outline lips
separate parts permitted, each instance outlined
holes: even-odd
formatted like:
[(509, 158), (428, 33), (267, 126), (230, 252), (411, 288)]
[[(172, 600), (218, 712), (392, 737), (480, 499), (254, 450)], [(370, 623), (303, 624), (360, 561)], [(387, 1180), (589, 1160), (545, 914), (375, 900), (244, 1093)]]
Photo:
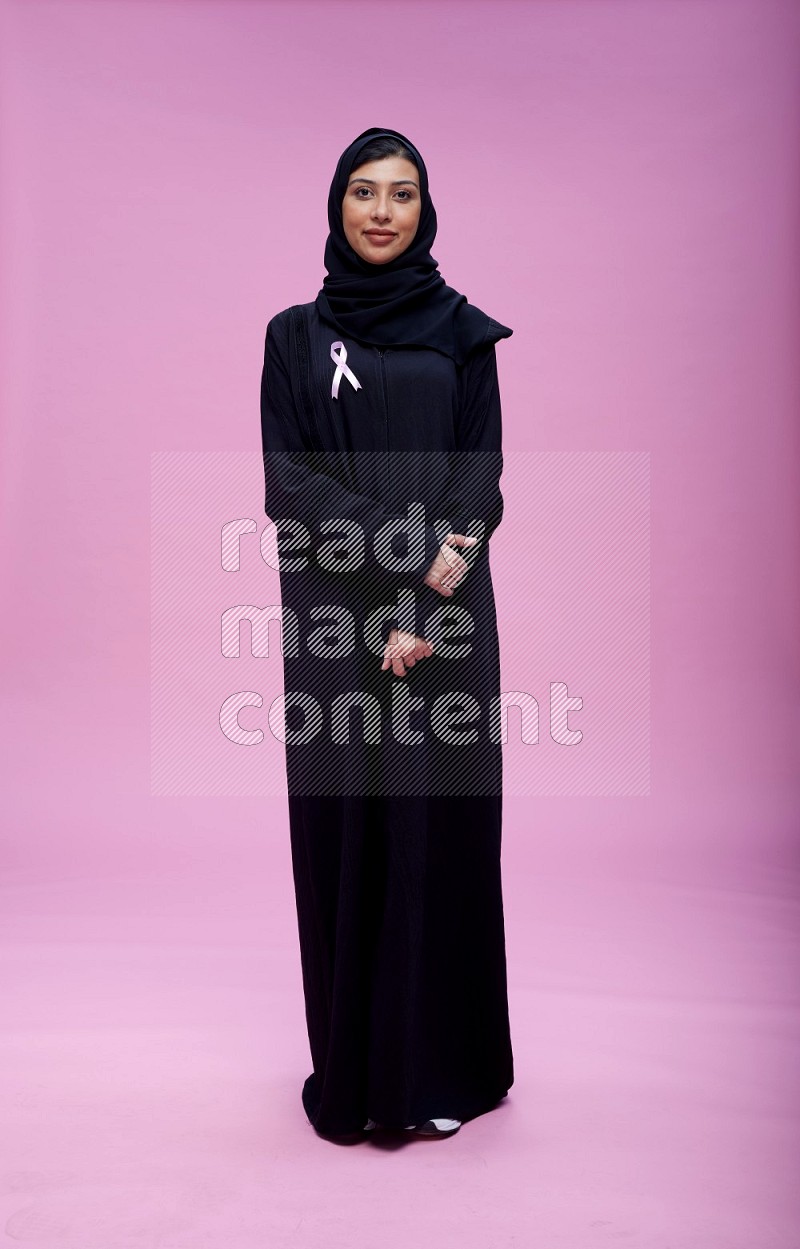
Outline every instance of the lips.
[(371, 230), (365, 232), (367, 236), (376, 240), (387, 240), (395, 237), (395, 232)]

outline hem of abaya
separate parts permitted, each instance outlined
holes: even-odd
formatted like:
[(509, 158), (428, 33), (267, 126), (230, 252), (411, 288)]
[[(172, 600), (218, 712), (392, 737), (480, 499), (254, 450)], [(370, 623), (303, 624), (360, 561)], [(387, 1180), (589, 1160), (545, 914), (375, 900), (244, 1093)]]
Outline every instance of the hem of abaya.
[(353, 1137), (363, 1134), (364, 1125), (368, 1118), (374, 1118), (384, 1129), (395, 1130), (405, 1129), (409, 1122), (422, 1123), (431, 1118), (440, 1117), (454, 1118), (466, 1123), (496, 1108), (507, 1096), (513, 1083), (513, 1077), (501, 1091), (465, 1102), (449, 1100), (445, 1106), (439, 1103), (419, 1109), (407, 1116), (406, 1122), (393, 1122), (376, 1114), (371, 1114), (368, 1108), (357, 1122), (332, 1121), (319, 1113), (318, 1100), (315, 1096), (315, 1077), (313, 1073), (305, 1081), (302, 1092), (302, 1103), (310, 1124), (321, 1137)]

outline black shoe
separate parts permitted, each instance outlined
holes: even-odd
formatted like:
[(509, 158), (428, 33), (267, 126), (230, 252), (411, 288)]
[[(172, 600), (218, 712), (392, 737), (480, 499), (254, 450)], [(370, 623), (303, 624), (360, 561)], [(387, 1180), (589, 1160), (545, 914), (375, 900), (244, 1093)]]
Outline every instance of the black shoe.
[(405, 1130), (414, 1131), (419, 1135), (436, 1137), (449, 1136), (458, 1131), (461, 1126), (461, 1120), (447, 1118), (437, 1118), (428, 1120), (420, 1125), (407, 1125)]

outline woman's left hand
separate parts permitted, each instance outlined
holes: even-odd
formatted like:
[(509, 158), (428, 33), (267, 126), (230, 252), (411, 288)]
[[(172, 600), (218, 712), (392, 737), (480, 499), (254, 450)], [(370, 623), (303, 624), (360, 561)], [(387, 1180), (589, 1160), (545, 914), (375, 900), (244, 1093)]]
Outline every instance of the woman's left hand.
[(386, 670), (391, 667), (396, 676), (405, 677), (407, 669), (413, 667), (417, 660), (431, 656), (433, 652), (432, 645), (420, 636), (392, 627), (385, 647), (382, 670)]
[(424, 582), (446, 597), (452, 597), (455, 588), (467, 573), (469, 569), (467, 561), (457, 552), (456, 547), (470, 547), (477, 543), (477, 537), (453, 533), (448, 533), (438, 553), (424, 577)]

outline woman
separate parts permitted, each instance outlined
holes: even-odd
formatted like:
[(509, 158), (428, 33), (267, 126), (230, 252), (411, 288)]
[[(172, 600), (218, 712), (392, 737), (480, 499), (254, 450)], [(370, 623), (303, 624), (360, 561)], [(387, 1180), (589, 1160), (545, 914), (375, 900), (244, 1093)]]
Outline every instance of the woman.
[(291, 844), (305, 1004), (313, 1070), (301, 1092), (306, 1115), (321, 1137), (348, 1137), (380, 1127), (443, 1137), (499, 1103), (513, 1082), (500, 865), (502, 778), (498, 724), (499, 652), (487, 539), (501, 519), (501, 418), (494, 343), (512, 333), (445, 283), (430, 252), (437, 224), (424, 163), (413, 143), (396, 131), (371, 127), (344, 150), (330, 186), (324, 283), (315, 301), (280, 311), (268, 324), (260, 392), (267, 512), (278, 528), (283, 606), (284, 717), (277, 734), (285, 733)]

